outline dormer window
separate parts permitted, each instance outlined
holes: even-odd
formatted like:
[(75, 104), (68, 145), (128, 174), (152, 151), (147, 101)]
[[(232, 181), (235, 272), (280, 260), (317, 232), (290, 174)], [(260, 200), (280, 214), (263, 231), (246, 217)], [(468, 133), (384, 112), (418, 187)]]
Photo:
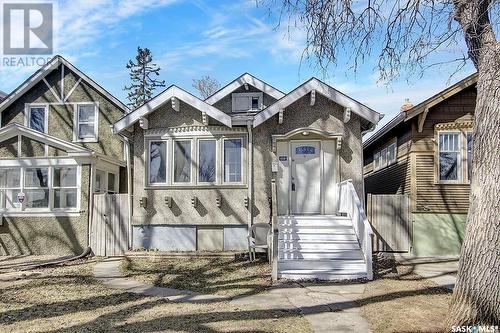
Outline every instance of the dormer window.
[(232, 112), (238, 112), (257, 111), (262, 109), (263, 93), (261, 92), (253, 92), (249, 93), (232, 93)]

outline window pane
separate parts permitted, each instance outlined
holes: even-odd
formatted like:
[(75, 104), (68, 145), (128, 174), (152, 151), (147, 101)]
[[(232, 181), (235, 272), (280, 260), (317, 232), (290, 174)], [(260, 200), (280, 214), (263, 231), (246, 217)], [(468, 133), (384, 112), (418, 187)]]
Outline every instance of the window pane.
[(26, 200), (25, 198), (26, 207), (29, 208), (48, 208), (49, 196), (49, 190), (47, 189), (44, 189), (40, 190), (25, 190)]
[(75, 167), (67, 167), (63, 168), (59, 167), (55, 167), (54, 169), (53, 186), (56, 187), (76, 187), (77, 185), (77, 168)]
[(78, 127), (79, 133), (78, 138), (79, 136), (79, 139), (91, 138), (95, 138), (95, 128), (94, 124), (79, 124)]
[(216, 182), (216, 140), (200, 140), (199, 143), (199, 182)]
[(48, 187), (48, 169), (46, 168), (27, 168), (25, 171), (25, 186), (28, 187), (43, 188)]
[(76, 208), (77, 206), (77, 189), (58, 189), (54, 190), (54, 208)]
[(34, 108), (30, 108), (30, 112), (29, 127), (37, 131), (41, 132), (45, 132), (45, 108), (41, 107), (32, 107)]
[(108, 176), (108, 187), (107, 185), (108, 192), (115, 192), (115, 174), (109, 173)]
[(95, 106), (93, 105), (80, 105), (78, 106), (79, 114), (79, 118), (78, 118), (80, 122), (94, 122), (95, 118)]
[(467, 133), (467, 161), (468, 177), (469, 181), (471, 179), (472, 163), (472, 157), (473, 159), (472, 152), (472, 143), (473, 145), (472, 133)]
[(452, 152), (439, 152), (439, 166), (440, 180), (458, 180), (458, 158), (459, 154)]
[(155, 141), (150, 143), (150, 148), (149, 171), (149, 183), (166, 183), (166, 142), (162, 141)]
[(259, 109), (259, 98), (257, 97), (252, 97), (252, 102), (251, 100), (252, 105), (251, 106), (253, 110), (255, 110)]
[(21, 205), (17, 200), (17, 195), (20, 191), (20, 189), (7, 189), (3, 190), (0, 190), (0, 209), (5, 210), (20, 209)]
[(174, 182), (190, 182), (191, 172), (191, 141), (174, 141)]
[(229, 140), (224, 140), (224, 182), (241, 182), (242, 177), (241, 172), (242, 141), (241, 139), (233, 139)]
[(0, 188), (19, 188), (20, 186), (20, 169), (0, 169)]
[(95, 185), (94, 192), (101, 192), (105, 190), (105, 186), (104, 182), (105, 180), (106, 174), (104, 171), (100, 170), (96, 170), (95, 179)]
[(387, 151), (388, 157), (387, 156), (388, 162), (393, 162), (395, 160), (396, 152), (396, 146), (397, 145), (393, 144), (388, 147), (388, 153)]

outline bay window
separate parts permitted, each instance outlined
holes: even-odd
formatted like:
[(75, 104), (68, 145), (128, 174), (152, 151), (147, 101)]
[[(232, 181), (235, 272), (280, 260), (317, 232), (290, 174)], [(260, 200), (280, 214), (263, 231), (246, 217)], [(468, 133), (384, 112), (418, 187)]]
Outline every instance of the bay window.
[(471, 131), (455, 130), (438, 131), (437, 140), (437, 159), (436, 178), (438, 182), (445, 183), (449, 182), (454, 183), (467, 183), (471, 178), (473, 152), (472, 147), (472, 141), (473, 139)]
[(47, 166), (4, 168), (0, 168), (0, 210), (4, 213), (31, 213), (35, 214), (39, 212), (78, 212), (79, 206), (80, 189), (79, 185), (80, 173), (80, 168), (75, 165), (73, 166)]
[(244, 157), (246, 152), (243, 137), (227, 137), (222, 135), (218, 136), (200, 135), (201, 136), (185, 137), (151, 138), (145, 142), (147, 161), (145, 180), (146, 186), (158, 187), (171, 186), (243, 186), (245, 182), (245, 174)]

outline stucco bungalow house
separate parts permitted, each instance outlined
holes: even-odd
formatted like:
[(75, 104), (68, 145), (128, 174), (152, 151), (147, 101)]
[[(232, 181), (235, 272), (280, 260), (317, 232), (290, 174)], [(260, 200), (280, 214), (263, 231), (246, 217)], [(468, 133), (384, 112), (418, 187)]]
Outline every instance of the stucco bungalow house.
[(277, 230), (278, 277), (335, 279), (371, 277), (371, 230), (363, 210), (363, 160), (362, 137), (364, 132), (372, 130), (381, 118), (380, 114), (314, 77), (287, 93), (247, 73), (237, 78), (204, 101), (176, 86), (171, 86), (140, 107), (125, 115), (113, 124), (113, 132), (128, 137), (133, 143), (133, 247), (176, 251), (246, 250), (249, 228), (256, 223), (272, 223)]
[(39, 254), (62, 254), (81, 253), (89, 244), (89, 225), (93, 207), (93, 193), (127, 192), (126, 162), (128, 143), (126, 138), (111, 133), (110, 126), (128, 112), (128, 108), (94, 81), (61, 56), (56, 56), (37, 71), (0, 102), (0, 255)]
[(417, 256), (436, 256), (459, 255), (461, 247), (469, 205), (470, 177), (472, 158), (472, 133), (476, 100), (477, 74), (473, 74), (414, 106), (408, 102), (403, 105), (401, 112), (364, 142), (364, 161), (365, 189), (367, 194), (397, 194), (409, 196), (409, 211), (410, 227), (405, 232), (410, 241), (409, 248), (403, 250)]

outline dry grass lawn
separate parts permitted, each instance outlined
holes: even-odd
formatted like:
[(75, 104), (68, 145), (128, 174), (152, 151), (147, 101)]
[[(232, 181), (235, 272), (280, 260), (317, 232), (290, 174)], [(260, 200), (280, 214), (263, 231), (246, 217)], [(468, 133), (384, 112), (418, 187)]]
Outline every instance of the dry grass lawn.
[(246, 307), (238, 308), (226, 301), (198, 304), (167, 301), (165, 298), (141, 296), (107, 288), (92, 277), (92, 270), (96, 260), (83, 260), (63, 266), (27, 271), (18, 279), (5, 280), (0, 279), (0, 332), (177, 332), (310, 332), (310, 327), (307, 321), (295, 311), (261, 310)]
[(152, 257), (151, 259), (135, 258), (127, 260), (122, 268), (129, 277), (158, 286), (194, 291), (200, 293), (233, 296), (239, 296), (253, 294), (261, 292), (271, 285), (271, 268), (266, 259), (259, 259), (251, 263), (247, 260), (223, 257), (207, 258), (175, 258), (169, 259)]
[(450, 290), (439, 287), (431, 281), (425, 280), (413, 273), (411, 266), (396, 265), (393, 261), (383, 260), (375, 263), (376, 279), (366, 284), (366, 290), (361, 300), (357, 302), (361, 309), (362, 313), (367, 319), (373, 332), (448, 332), (449, 328), (445, 327), (445, 319), (447, 315), (452, 294)]

